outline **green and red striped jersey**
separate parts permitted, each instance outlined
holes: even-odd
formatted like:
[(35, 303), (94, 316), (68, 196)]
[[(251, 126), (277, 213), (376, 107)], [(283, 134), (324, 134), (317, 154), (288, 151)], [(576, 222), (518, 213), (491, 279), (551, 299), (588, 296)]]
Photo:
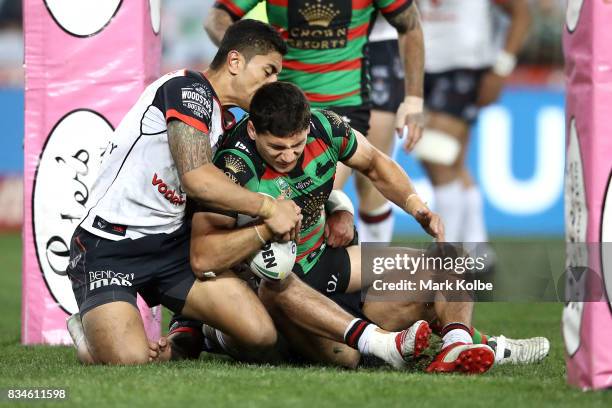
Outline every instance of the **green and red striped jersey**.
[(325, 247), (325, 215), (324, 206), (333, 187), (337, 163), (349, 159), (357, 149), (357, 141), (353, 130), (336, 114), (330, 111), (313, 109), (310, 127), (305, 148), (295, 168), (288, 173), (278, 173), (263, 160), (257, 151), (255, 143), (247, 133), (248, 115), (230, 131), (224, 135), (213, 162), (233, 181), (252, 191), (264, 193), (276, 198), (281, 197), (293, 200), (301, 208), (303, 217), (297, 255), (296, 266), (302, 274), (308, 273), (319, 258)]
[[(366, 60), (368, 36), (378, 10), (388, 18), (400, 13), (410, 6), (413, 0), (266, 0), (266, 7), (269, 23), (276, 28), (287, 42), (289, 50), (283, 61), (283, 68), (279, 79), (294, 83), (303, 90), (314, 107), (344, 106), (359, 106), (369, 101), (369, 79)], [(225, 10), (236, 20), (242, 18), (248, 11), (256, 6), (259, 0), (216, 0), (215, 7)]]

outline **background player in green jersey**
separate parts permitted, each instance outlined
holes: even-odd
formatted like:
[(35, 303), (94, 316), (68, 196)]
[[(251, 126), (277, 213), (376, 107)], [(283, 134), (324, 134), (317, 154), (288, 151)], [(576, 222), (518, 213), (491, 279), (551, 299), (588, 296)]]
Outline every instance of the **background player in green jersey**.
[[(368, 135), (370, 110), (370, 93), (368, 67), (368, 35), (378, 11), (397, 29), (405, 74), (405, 99), (398, 109), (395, 127), (398, 135), (407, 135), (406, 146), (410, 151), (420, 138), (424, 123), (423, 114), (423, 77), (424, 55), (423, 38), (418, 10), (412, 0), (266, 0), (267, 17), (270, 24), (277, 28), (287, 42), (289, 51), (284, 60), (280, 80), (292, 82), (303, 90), (313, 107), (332, 110), (349, 122), (350, 126), (364, 135)], [(360, 197), (360, 238), (364, 241), (386, 240), (392, 228), (391, 209), (388, 203), (380, 204), (380, 200), (368, 179), (357, 174), (357, 190)], [(217, 0), (206, 21), (205, 28), (214, 43), (219, 41), (227, 27), (257, 5), (260, 0)], [(336, 187), (341, 189), (350, 173), (341, 164), (336, 179)], [(375, 146), (384, 141), (384, 137), (372, 137)]]

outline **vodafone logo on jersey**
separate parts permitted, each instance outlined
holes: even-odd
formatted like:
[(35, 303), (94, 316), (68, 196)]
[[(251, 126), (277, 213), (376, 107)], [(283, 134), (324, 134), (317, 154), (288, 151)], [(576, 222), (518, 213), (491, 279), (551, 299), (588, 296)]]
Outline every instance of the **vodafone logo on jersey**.
[[(65, 31), (71, 35), (79, 37), (88, 37), (99, 33), (109, 24), (111, 20), (116, 14), (122, 4), (122, 0), (45, 0), (46, 7), (56, 23)], [(151, 5), (151, 18), (153, 24), (153, 5)], [(154, 3), (160, 0), (150, 0)]]
[[(99, 172), (102, 155), (114, 130), (109, 122), (99, 113), (88, 110), (75, 110), (67, 114), (58, 121), (52, 129), (42, 150), (34, 180), (32, 199), (32, 216), (34, 243), (38, 262), (49, 291), (62, 308), (69, 313), (76, 313), (78, 309), (66, 271), (69, 261), (70, 240), (75, 229), (85, 214), (86, 207), (89, 203), (91, 187)], [(87, 129), (87, 137), (83, 137), (83, 129)]]
[(185, 204), (185, 199), (184, 195), (181, 191), (177, 191), (169, 188), (167, 184), (155, 173), (152, 179), (152, 185), (157, 188), (157, 191), (167, 200), (173, 205), (178, 206)]

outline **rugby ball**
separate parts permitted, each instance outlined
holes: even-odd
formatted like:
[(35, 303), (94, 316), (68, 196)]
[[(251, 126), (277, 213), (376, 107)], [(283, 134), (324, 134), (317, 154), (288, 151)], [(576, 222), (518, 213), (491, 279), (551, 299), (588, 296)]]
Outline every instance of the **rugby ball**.
[[(281, 243), (268, 241), (246, 261), (251, 270), (256, 276), (269, 281), (280, 281), (286, 278), (291, 272), (296, 259), (297, 249), (296, 243), (292, 241)], [(257, 224), (260, 220), (255, 217), (251, 217), (247, 215), (239, 214), (236, 226), (241, 227), (247, 225)]]
[(291, 272), (295, 262), (297, 249), (295, 242), (291, 241), (283, 243), (269, 241), (249, 259), (249, 266), (251, 270), (256, 276), (269, 281), (280, 281), (286, 278)]

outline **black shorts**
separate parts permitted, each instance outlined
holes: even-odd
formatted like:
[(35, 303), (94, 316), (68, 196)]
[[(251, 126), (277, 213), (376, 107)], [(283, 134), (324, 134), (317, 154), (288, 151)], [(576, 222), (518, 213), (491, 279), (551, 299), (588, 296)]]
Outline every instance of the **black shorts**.
[(322, 254), (314, 266), (305, 275), (298, 264), (293, 268), (293, 272), (303, 281), (316, 290), (327, 296), (336, 293), (344, 293), (348, 287), (350, 279), (351, 271), (350, 259), (345, 247), (335, 248), (326, 246)]
[(395, 113), (402, 102), (404, 98), (404, 69), (399, 55), (398, 40), (386, 40), (369, 43), (371, 90), (372, 109), (377, 110)]
[(367, 137), (369, 129), (370, 111), (370, 107), (365, 105), (357, 106), (339, 107), (333, 106), (324, 108), (334, 112), (343, 118), (354, 129), (358, 131)]
[(170, 234), (157, 234), (143, 237), (135, 240), (125, 239), (118, 241), (108, 240), (97, 236), (79, 227), (73, 235), (70, 248), (70, 260), (67, 273), (72, 283), (72, 287), (81, 315), (100, 305), (116, 301), (126, 301), (136, 306), (136, 294), (140, 294), (149, 306), (163, 305), (178, 314), (182, 311), (187, 295), (196, 279), (190, 267), (189, 254), (190, 230), (187, 225)]
[(426, 73), (424, 86), (425, 100), (425, 105), (429, 111), (446, 113), (471, 124), (476, 120), (480, 108), (476, 105), (480, 83), (483, 74), (489, 70), (487, 67), (483, 69), (457, 69), (439, 73)]

